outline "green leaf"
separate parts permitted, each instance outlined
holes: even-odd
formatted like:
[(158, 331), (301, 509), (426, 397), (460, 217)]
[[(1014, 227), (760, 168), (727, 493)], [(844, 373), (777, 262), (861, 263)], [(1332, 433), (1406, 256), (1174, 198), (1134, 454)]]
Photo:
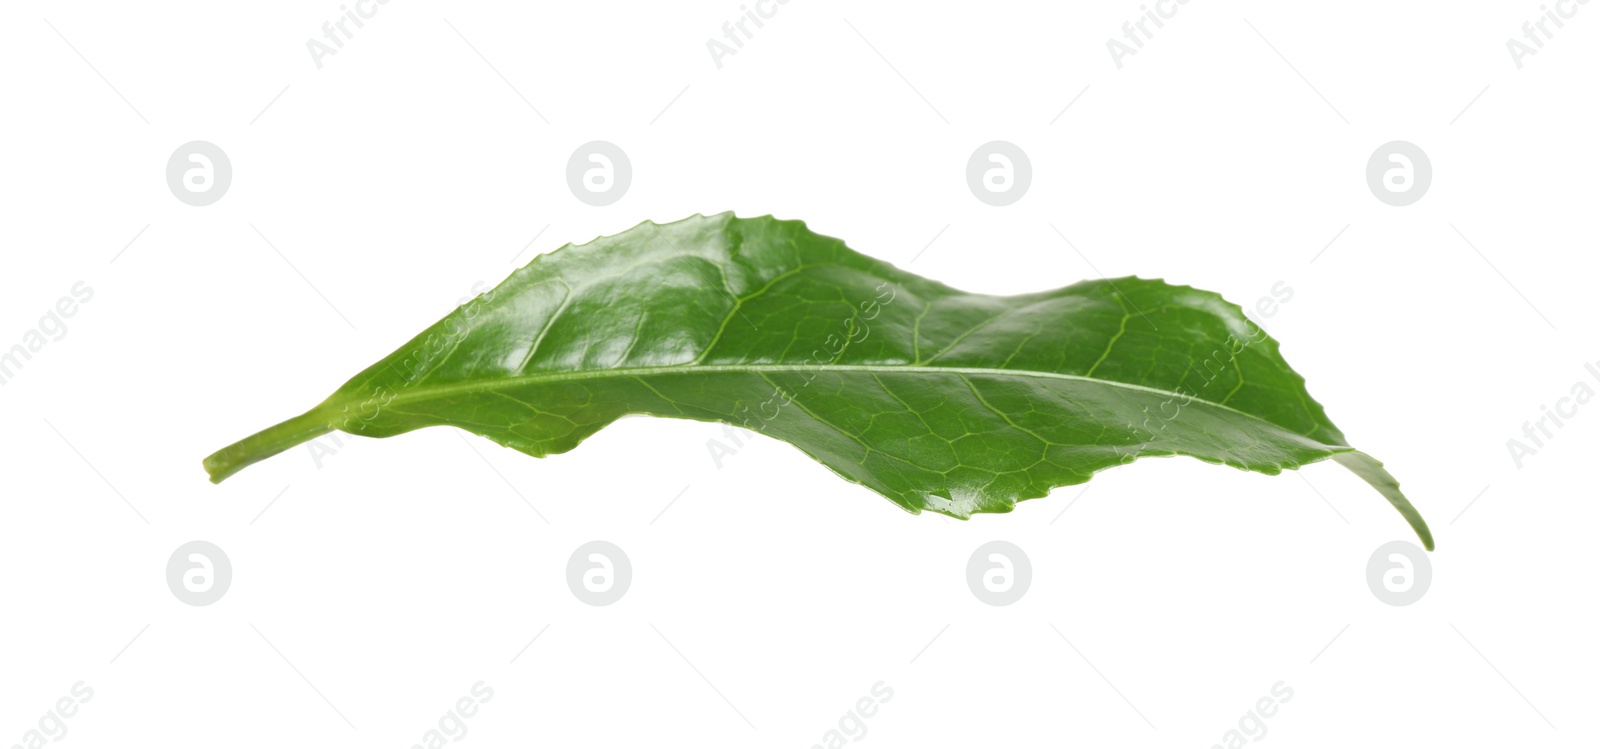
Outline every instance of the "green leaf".
[(1139, 278), (1086, 281), (1052, 291), (1005, 297), (963, 292), (855, 252), (836, 239), (812, 233), (801, 222), (720, 214), (661, 225), (647, 222), (623, 233), (543, 255), (352, 379), (319, 406), (217, 452), (204, 461), (212, 481), (331, 430), (381, 438), (436, 424), (459, 427), (536, 457), (565, 452), (621, 416), (636, 413), (734, 424), (791, 443), (847, 480), (864, 485), (914, 513), (925, 509), (961, 518), (980, 512), (1005, 512), (1056, 487), (1087, 482), (1095, 472), (1147, 456), (1183, 455), (1271, 475), (1331, 457), (1352, 470), (1399, 510), (1429, 549), (1434, 548), (1427, 526), (1379, 462), (1351, 448), (1279, 353), (1278, 344), (1216, 293)]

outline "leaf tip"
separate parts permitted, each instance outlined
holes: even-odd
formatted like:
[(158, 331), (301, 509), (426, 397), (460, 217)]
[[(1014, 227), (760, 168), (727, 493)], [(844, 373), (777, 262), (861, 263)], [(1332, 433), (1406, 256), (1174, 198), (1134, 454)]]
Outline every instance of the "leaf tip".
[(1399, 482), (1386, 470), (1381, 462), (1362, 452), (1353, 450), (1334, 454), (1333, 459), (1353, 472), (1379, 492), (1400, 513), (1416, 534), (1426, 550), (1433, 551), (1435, 546), (1430, 529), (1420, 514), (1400, 490)]

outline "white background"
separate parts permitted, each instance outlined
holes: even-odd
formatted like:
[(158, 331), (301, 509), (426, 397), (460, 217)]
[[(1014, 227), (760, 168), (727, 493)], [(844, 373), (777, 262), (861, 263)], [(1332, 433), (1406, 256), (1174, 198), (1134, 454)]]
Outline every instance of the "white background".
[[(1192, 0), (1118, 70), (1105, 44), (1140, 14), (1137, 3), (860, 4), (790, 0), (719, 71), (706, 47), (740, 2), (459, 5), (392, 0), (318, 69), (305, 45), (341, 12), (330, 0), (265, 4), (8, 2), (0, 15), (1, 174), (0, 350), (18, 342), (80, 280), (95, 294), (1, 391), (0, 746), (18, 742), (80, 680), (94, 691), (51, 746), (413, 746), (480, 680), (495, 692), (451, 745), (811, 747), (881, 681), (894, 692), (856, 737), (869, 746), (1213, 746), (1280, 680), (1295, 691), (1252, 746), (1593, 746), (1595, 741), (1594, 461), (1600, 406), (1587, 405), (1518, 469), (1505, 444), (1587, 374), (1595, 345), (1596, 4), (1585, 5), (1518, 69), (1506, 47), (1539, 3), (1308, 5)], [(1012, 294), (1129, 273), (1212, 289), (1248, 306), (1282, 280), (1295, 294), (1266, 325), (1353, 444), (1386, 461), (1435, 530), (1432, 588), (1401, 609), (1377, 601), (1364, 579), (1369, 555), (1411, 532), (1375, 492), (1334, 463), (1270, 478), (1182, 459), (1140, 461), (996, 517), (911, 516), (781, 444), (762, 437), (715, 466), (706, 449), (718, 425), (628, 418), (569, 453), (538, 461), (443, 428), (350, 443), (319, 463), (299, 447), (213, 487), (199, 460), (228, 442), (313, 406), (345, 380), (535, 254), (636, 225), (722, 211), (800, 219), (866, 253), (973, 291)], [(613, 607), (584, 606), (565, 586), (567, 556), (592, 538), (617, 543), (633, 561), (633, 587)], [(1030, 155), (1034, 184), (1015, 206), (991, 208), (968, 192), (964, 165), (980, 143), (1013, 141)], [(1033, 562), (1033, 586), (1015, 606), (987, 607), (965, 585), (967, 557), (992, 538), (1017, 543)], [(218, 544), (233, 562), (232, 588), (210, 607), (181, 604), (163, 580), (169, 554), (194, 538)], [(573, 149), (596, 138), (620, 145), (635, 169), (630, 191), (608, 208), (579, 203), (563, 176)], [(1381, 204), (1364, 182), (1367, 157), (1393, 139), (1418, 144), (1434, 165), (1431, 189), (1409, 208)], [(230, 190), (207, 208), (179, 203), (164, 180), (168, 156), (192, 139), (218, 144), (234, 165)]]

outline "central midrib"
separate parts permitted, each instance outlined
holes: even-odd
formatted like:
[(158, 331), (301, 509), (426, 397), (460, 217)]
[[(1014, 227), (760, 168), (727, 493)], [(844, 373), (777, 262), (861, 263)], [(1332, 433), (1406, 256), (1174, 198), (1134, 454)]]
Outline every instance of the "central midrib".
[(1256, 415), (1197, 397), (1146, 386), (1076, 375), (1028, 370), (964, 367), (939, 367), (912, 365), (822, 365), (762, 364), (700, 365), (681, 365), (555, 372), (502, 377), (479, 381), (401, 389), (389, 403), (409, 403), (466, 394), (484, 393), (519, 386), (593, 380), (670, 376), (715, 374), (819, 373), (918, 374), (1052, 379), (1080, 382), (1187, 400), (1239, 415), (1327, 447), (1349, 447), (1344, 445), (1327, 445)]

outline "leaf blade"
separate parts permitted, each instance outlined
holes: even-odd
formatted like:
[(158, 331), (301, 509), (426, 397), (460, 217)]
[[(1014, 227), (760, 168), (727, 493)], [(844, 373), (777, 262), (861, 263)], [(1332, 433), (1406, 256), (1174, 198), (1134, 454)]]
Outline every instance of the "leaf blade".
[[(1140, 278), (1087, 281), (1051, 291), (1004, 297), (963, 292), (872, 259), (793, 222), (719, 215), (637, 228), (542, 256), (354, 378), (316, 409), (206, 459), (214, 482), (313, 430), (312, 424), (380, 438), (431, 425), (455, 425), (537, 457), (567, 451), (623, 414), (640, 413), (732, 423), (790, 442), (847, 480), (863, 484), (913, 512), (928, 509), (959, 517), (1004, 510), (1138, 457), (1179, 454), (1267, 474), (1354, 452), (1265, 333), (1217, 294)], [(1431, 548), (1427, 528), (1380, 464), (1341, 459), (1395, 505)]]

